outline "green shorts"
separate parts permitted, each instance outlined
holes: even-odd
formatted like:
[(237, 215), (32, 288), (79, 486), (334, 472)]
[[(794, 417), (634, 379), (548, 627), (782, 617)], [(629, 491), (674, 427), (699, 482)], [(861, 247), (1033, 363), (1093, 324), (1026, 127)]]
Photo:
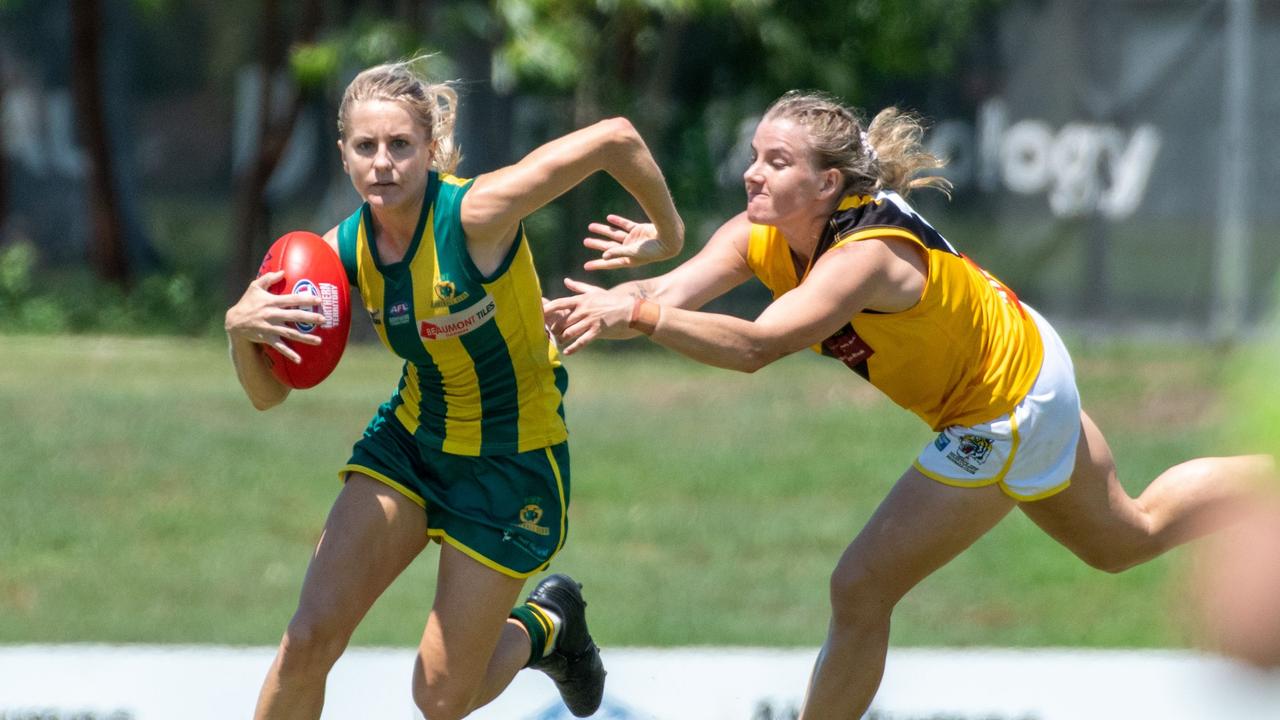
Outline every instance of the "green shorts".
[(485, 565), (512, 577), (525, 578), (544, 570), (563, 545), (567, 532), (567, 510), (570, 493), (569, 454), (567, 442), (527, 452), (487, 456), (461, 456), (421, 446), (392, 414), (378, 413), (353, 448), (352, 456), (338, 474), (344, 482), (350, 472), (361, 472), (395, 489), (426, 510), (429, 537), (438, 542), (446, 542)]

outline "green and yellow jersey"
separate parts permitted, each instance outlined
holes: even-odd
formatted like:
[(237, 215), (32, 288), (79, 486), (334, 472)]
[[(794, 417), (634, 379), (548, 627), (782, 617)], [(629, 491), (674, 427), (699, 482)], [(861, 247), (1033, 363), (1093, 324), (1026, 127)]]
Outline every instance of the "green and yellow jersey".
[(567, 439), (562, 402), (568, 380), (557, 350), (544, 327), (540, 286), (522, 225), (502, 265), (486, 278), (470, 258), (460, 218), (460, 203), (473, 181), (431, 172), (417, 229), (403, 260), (383, 264), (373, 241), (373, 218), (367, 202), (340, 225), (338, 235), (339, 253), (351, 284), (357, 287), (378, 336), (393, 353), (405, 360), (398, 389), (387, 404), (399, 421), (422, 445), (452, 454), (478, 456), (521, 452), (557, 444)]
[[(894, 192), (881, 192), (875, 195), (846, 196), (832, 216), (809, 265), (827, 251), (868, 238), (898, 238), (919, 246), (927, 258), (928, 276), (919, 302), (908, 310), (890, 313), (865, 310), (852, 317), (848, 325), (813, 350), (839, 358), (901, 406), (918, 415), (936, 431), (951, 425), (977, 425), (1010, 412), (1029, 392), (1039, 372), (1044, 352), (1038, 328), (1010, 289), (958, 251)], [(809, 270), (797, 267), (785, 238), (775, 226), (752, 225), (747, 260), (755, 275), (778, 297), (801, 283)]]

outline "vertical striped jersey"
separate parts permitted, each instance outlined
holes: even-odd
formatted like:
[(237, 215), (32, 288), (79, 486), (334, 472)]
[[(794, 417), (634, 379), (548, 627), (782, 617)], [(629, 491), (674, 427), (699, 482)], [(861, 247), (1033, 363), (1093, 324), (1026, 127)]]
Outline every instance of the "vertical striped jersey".
[[(839, 358), (901, 406), (915, 413), (936, 430), (952, 425), (975, 425), (1009, 413), (1029, 392), (1039, 372), (1044, 352), (1038, 328), (1012, 291), (958, 251), (894, 192), (845, 197), (831, 217), (808, 266), (825, 252), (869, 238), (900, 238), (921, 247), (927, 259), (927, 276), (920, 300), (910, 309), (889, 314), (866, 309), (851, 318), (848, 325), (813, 350)], [(748, 249), (748, 264), (776, 298), (797, 286), (809, 271), (795, 264), (785, 236), (774, 226), (752, 225)]]
[(460, 217), (460, 203), (473, 181), (431, 171), (417, 228), (403, 260), (383, 264), (373, 238), (373, 218), (367, 202), (340, 225), (338, 234), (339, 252), (350, 283), (357, 287), (378, 336), (393, 353), (405, 360), (399, 386), (388, 403), (399, 422), (425, 446), (460, 455), (487, 455), (520, 452), (549, 446), (567, 439), (562, 403), (568, 380), (558, 353), (545, 328), (541, 306), (541, 292), (523, 225), (499, 268), (486, 278), (475, 265), (468, 252)]

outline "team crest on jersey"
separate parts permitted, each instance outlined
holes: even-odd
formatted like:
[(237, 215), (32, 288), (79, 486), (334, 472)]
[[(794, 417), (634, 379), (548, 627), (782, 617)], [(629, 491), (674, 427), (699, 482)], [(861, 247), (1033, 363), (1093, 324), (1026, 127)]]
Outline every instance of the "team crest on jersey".
[(491, 321), (496, 313), (496, 303), (491, 295), (487, 295), (478, 302), (464, 310), (446, 315), (421, 321), (419, 331), (423, 339), (434, 340), (455, 337), (467, 334)]
[(401, 325), (412, 321), (412, 319), (409, 314), (409, 307), (407, 302), (399, 302), (391, 305), (388, 311), (387, 323), (391, 326)]
[(459, 293), (456, 288), (455, 284), (451, 281), (446, 279), (442, 279), (434, 285), (433, 305), (437, 307), (447, 307), (461, 302), (467, 299), (470, 295), (465, 291)]
[(526, 505), (520, 510), (518, 518), (519, 519), (518, 526), (536, 534), (545, 536), (550, 534), (550, 528), (539, 524), (543, 517), (544, 511), (537, 502), (541, 498), (529, 498)]
[(970, 434), (960, 436), (958, 446), (945, 457), (970, 474), (975, 474), (990, 455), (994, 442), (991, 438)]

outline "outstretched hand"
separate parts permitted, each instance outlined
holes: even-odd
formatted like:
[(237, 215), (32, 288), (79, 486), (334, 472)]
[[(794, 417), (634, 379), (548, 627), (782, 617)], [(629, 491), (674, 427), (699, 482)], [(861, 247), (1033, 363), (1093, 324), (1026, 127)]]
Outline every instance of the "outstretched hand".
[(321, 337), (297, 330), (293, 323), (321, 324), (325, 315), (302, 308), (320, 304), (320, 297), (309, 294), (294, 294), (278, 295), (269, 291), (270, 287), (284, 278), (285, 272), (275, 271), (260, 276), (251, 283), (239, 301), (228, 310), (225, 317), (225, 329), (232, 338), (242, 338), (252, 342), (272, 347), (294, 363), (301, 363), (301, 358), (284, 340), (289, 340), (308, 345), (320, 345)]
[(629, 327), (631, 313), (636, 298), (627, 292), (611, 290), (566, 278), (563, 284), (576, 295), (543, 302), (545, 322), (566, 356), (575, 353), (597, 338), (614, 339), (626, 339), (640, 334)]
[(639, 223), (618, 215), (611, 214), (606, 217), (607, 223), (593, 222), (587, 228), (597, 236), (584, 238), (583, 243), (585, 247), (602, 252), (600, 258), (586, 262), (583, 268), (589, 271), (636, 267), (666, 258), (670, 255), (663, 249), (655, 224), (649, 223)]

